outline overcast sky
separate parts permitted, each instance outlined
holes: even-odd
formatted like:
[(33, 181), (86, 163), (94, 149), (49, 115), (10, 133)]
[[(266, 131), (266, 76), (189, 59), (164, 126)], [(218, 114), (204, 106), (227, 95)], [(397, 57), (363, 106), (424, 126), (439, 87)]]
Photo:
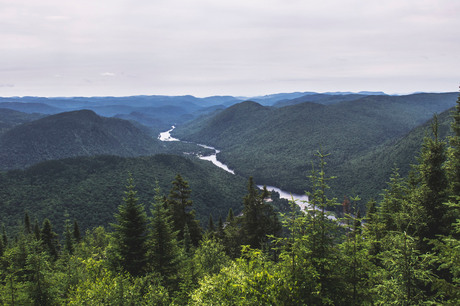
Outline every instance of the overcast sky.
[(418, 91), (444, 92), (457, 91), (460, 84), (460, 0), (211, 0), (0, 0), (0, 96), (119, 96), (147, 94), (211, 96), (218, 95), (250, 96), (299, 91), (384, 91), (388, 93), (406, 93)]

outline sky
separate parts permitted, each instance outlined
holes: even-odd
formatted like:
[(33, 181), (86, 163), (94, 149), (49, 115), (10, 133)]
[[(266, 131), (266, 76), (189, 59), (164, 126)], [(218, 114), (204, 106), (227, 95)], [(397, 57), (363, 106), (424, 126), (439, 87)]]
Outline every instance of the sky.
[(457, 92), (460, 82), (460, 0), (190, 0), (0, 0), (0, 96), (118, 96), (141, 95), (193, 95), (199, 97), (218, 95), (255, 96), (285, 92), (378, 91), (394, 94), (417, 92)]

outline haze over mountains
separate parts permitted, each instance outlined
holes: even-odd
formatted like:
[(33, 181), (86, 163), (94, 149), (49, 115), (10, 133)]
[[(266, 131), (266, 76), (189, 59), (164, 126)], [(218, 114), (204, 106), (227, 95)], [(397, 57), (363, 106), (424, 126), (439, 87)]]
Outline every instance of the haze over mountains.
[[(65, 169), (54, 174), (76, 175), (84, 163), (97, 162), (100, 155), (117, 155), (118, 159), (107, 159), (104, 175), (96, 179), (102, 182), (112, 176), (122, 183), (131, 167), (137, 168), (139, 164), (152, 163), (153, 171), (169, 171), (171, 175), (181, 172), (179, 165), (188, 160), (195, 160), (194, 153), (209, 154), (205, 148), (199, 147), (194, 143), (211, 145), (221, 150), (218, 158), (235, 170), (238, 183), (230, 183), (232, 175), (225, 174), (218, 182), (220, 190), (211, 188), (213, 192), (227, 193), (223, 198), (203, 193), (211, 178), (224, 171), (206, 162), (193, 163), (193, 170), (187, 174), (200, 202), (199, 217), (202, 221), (217, 207), (216, 214), (223, 216), (230, 206), (238, 211), (247, 178), (252, 175), (258, 184), (272, 185), (296, 193), (302, 193), (310, 188), (306, 177), (316, 159), (314, 154), (319, 150), (329, 154), (326, 172), (338, 178), (331, 182), (333, 195), (338, 197), (359, 195), (365, 200), (379, 195), (394, 166), (401, 167), (404, 175), (408, 170), (407, 165), (419, 150), (433, 114), (438, 113), (443, 137), (449, 133), (449, 109), (455, 105), (458, 93), (424, 93), (402, 96), (392, 96), (381, 93), (304, 93), (279, 94), (252, 98), (250, 102), (240, 97), (218, 97), (198, 98), (190, 96), (171, 97), (163, 96), (46, 98), (32, 97), (0, 98), (0, 170), (21, 169), (35, 165), (21, 174), (23, 182), (36, 182), (52, 180), (53, 172), (47, 171), (48, 167)], [(54, 198), (53, 203), (63, 203), (65, 196), (60, 193), (50, 194), (38, 203), (9, 199), (4, 187), (2, 205), (19, 213), (26, 207), (44, 213), (47, 199)], [(177, 126), (172, 135), (188, 142), (161, 142), (157, 139), (158, 133), (169, 129), (171, 125)], [(3, 173), (3, 182), (15, 182), (18, 192), (27, 194), (38, 186), (16, 182), (9, 173)], [(163, 176), (158, 173), (150, 177), (139, 171), (139, 184), (144, 185), (149, 180)], [(165, 155), (161, 158), (147, 158), (159, 153), (180, 155), (180, 160)], [(78, 206), (88, 200), (80, 195), (72, 205)], [(88, 174), (83, 171), (79, 176), (83, 183)], [(161, 181), (161, 185), (166, 187), (169, 182)], [(53, 162), (66, 158), (64, 162)], [(226, 185), (235, 187), (221, 188)]]

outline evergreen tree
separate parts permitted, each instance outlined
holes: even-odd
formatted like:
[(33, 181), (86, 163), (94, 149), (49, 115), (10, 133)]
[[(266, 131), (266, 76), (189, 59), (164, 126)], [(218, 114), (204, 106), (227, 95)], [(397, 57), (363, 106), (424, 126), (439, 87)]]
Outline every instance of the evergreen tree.
[(438, 138), (438, 125), (437, 116), (435, 116), (431, 128), (432, 128), (433, 138), (429, 137), (425, 137), (417, 168), (420, 182), (417, 190), (412, 190), (415, 195), (412, 200), (420, 209), (420, 224), (418, 234), (421, 243), (422, 251), (427, 251), (428, 245), (424, 239), (432, 239), (439, 235), (448, 235), (450, 228), (450, 224), (454, 221), (447, 218), (447, 206), (443, 204), (448, 201), (448, 182), (444, 166), (446, 159), (446, 143)]
[(208, 226), (207, 231), (210, 232), (214, 232), (215, 230), (214, 222), (213, 221), (212, 214), (209, 215)]
[(8, 244), (8, 237), (6, 233), (5, 225), (3, 223), (2, 226), (2, 235), (3, 245), (6, 247)]
[[(71, 227), (70, 220), (68, 219), (65, 220), (64, 229), (64, 240), (65, 238), (64, 250), (68, 252), (69, 254), (73, 254), (74, 250), (74, 241), (73, 236), (71, 231)], [(68, 214), (66, 214), (66, 217), (68, 217)]]
[(265, 186), (262, 192), (260, 192), (254, 182), (252, 177), (250, 177), (248, 183), (248, 192), (244, 199), (244, 203), (243, 214), (240, 220), (241, 226), (241, 240), (244, 244), (248, 244), (253, 248), (261, 248), (268, 240), (267, 235), (279, 235), (281, 228), (281, 224), (272, 208), (273, 207), (263, 201), (270, 195)]
[(37, 241), (40, 240), (41, 237), (40, 232), (40, 227), (38, 221), (39, 220), (35, 220), (34, 227), (34, 234), (35, 238)]
[(81, 241), (81, 235), (78, 223), (75, 219), (73, 227), (73, 237), (77, 244), (78, 243)]
[(51, 222), (46, 218), (43, 223), (43, 224), (40, 235), (43, 247), (53, 259), (57, 259), (58, 253), (58, 244), (57, 235), (54, 231), (53, 233)]
[(28, 235), (32, 233), (32, 229), (28, 212), (25, 212), (24, 221), (24, 232), (27, 236)]
[[(161, 191), (157, 184), (155, 191), (153, 206), (151, 210), (153, 216), (150, 223), (150, 240), (149, 261), (152, 266), (153, 270), (157, 272), (164, 277), (166, 283), (166, 287), (177, 287), (177, 272), (179, 268), (179, 264), (178, 260), (179, 256), (179, 248), (177, 240), (177, 232), (174, 230), (171, 215), (166, 208), (164, 204), (164, 200), (161, 194)], [(189, 235), (186, 235), (188, 240)]]
[(143, 274), (147, 260), (147, 217), (143, 205), (138, 203), (138, 199), (136, 193), (132, 177), (129, 177), (128, 182), (127, 189), (123, 198), (124, 204), (119, 206), (119, 211), (115, 216), (117, 223), (111, 225), (115, 228), (114, 236), (114, 245), (112, 263), (119, 266), (126, 271), (135, 276)]
[(198, 222), (195, 218), (195, 211), (190, 209), (192, 202), (190, 199), (191, 190), (190, 190), (188, 182), (183, 179), (180, 174), (177, 174), (172, 184), (173, 185), (170, 191), (168, 199), (169, 209), (172, 215), (172, 219), (175, 231), (178, 231), (178, 240), (183, 240), (184, 236), (184, 228), (186, 223), (188, 225), (193, 244), (196, 246), (201, 238), (201, 229)]
[(460, 196), (460, 93), (459, 95), (456, 104), (455, 108), (451, 115), (453, 119), (451, 126), (454, 135), (449, 138), (450, 149), (449, 147), (449, 157), (448, 170), (450, 185), (451, 183), (452, 196)]
[(232, 208), (229, 208), (228, 214), (226, 218), (226, 222), (228, 223), (232, 223), (234, 220), (234, 214)]

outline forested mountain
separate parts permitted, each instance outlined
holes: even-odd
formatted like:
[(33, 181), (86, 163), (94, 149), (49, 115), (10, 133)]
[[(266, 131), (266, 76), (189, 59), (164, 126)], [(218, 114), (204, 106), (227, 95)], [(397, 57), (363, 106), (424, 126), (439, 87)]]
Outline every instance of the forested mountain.
[[(434, 113), (439, 113), (455, 105), (456, 93), (444, 94), (418, 94), (403, 96), (368, 96), (355, 100), (326, 105), (309, 102), (278, 108), (265, 107), (253, 102), (244, 102), (228, 108), (215, 115), (199, 119), (176, 129), (174, 133), (181, 139), (210, 144), (223, 150), (218, 157), (243, 176), (253, 176), (259, 182), (300, 193), (307, 189), (304, 179), (310, 168), (310, 164), (315, 152), (320, 148), (331, 155), (328, 162), (328, 169), (334, 176), (339, 166), (351, 160), (368, 154), (383, 144), (401, 138), (414, 128), (430, 119)], [(342, 173), (336, 184), (349, 180), (350, 173)], [(359, 174), (356, 180), (365, 180), (367, 174), (372, 168)], [(365, 190), (356, 188), (348, 191), (358, 194), (364, 194)], [(339, 194), (339, 198), (346, 194)]]
[(40, 219), (49, 218), (61, 230), (67, 211), (72, 219), (79, 220), (82, 230), (102, 225), (106, 226), (113, 221), (113, 213), (121, 202), (124, 188), (129, 172), (134, 179), (140, 200), (148, 208), (152, 201), (157, 180), (163, 193), (167, 195), (176, 174), (180, 173), (189, 183), (192, 190), (191, 198), (199, 220), (206, 226), (209, 215), (212, 214), (217, 222), (219, 216), (225, 218), (230, 207), (236, 212), (240, 212), (242, 208), (242, 199), (245, 191), (246, 179), (232, 175), (212, 165), (211, 163), (194, 158), (160, 154), (148, 157), (126, 158), (111, 156), (83, 157), (43, 162), (24, 170), (18, 170), (2, 173), (0, 177), (1, 222), (9, 226), (15, 226), (17, 221), (27, 210), (31, 217)]
[(24, 123), (42, 118), (44, 115), (36, 113), (30, 114), (5, 108), (0, 108), (0, 135), (15, 126)]
[(99, 115), (109, 117), (115, 117), (138, 122), (152, 129), (154, 134), (165, 130), (171, 126), (183, 123), (202, 115), (212, 112), (216, 109), (221, 109), (226, 107), (235, 103), (241, 102), (241, 99), (229, 96), (215, 96), (203, 98), (197, 98), (189, 95), (187, 96), (139, 96), (117, 97), (83, 97), (61, 98), (27, 97), (18, 97), (4, 98), (0, 97), (0, 107), (16, 110), (23, 112), (30, 113), (36, 112), (46, 114), (54, 114), (62, 112), (85, 109), (92, 110)]
[(0, 164), (2, 170), (19, 168), (23, 168), (41, 161), (78, 156), (90, 156), (102, 154), (111, 154), (123, 156), (132, 156), (147, 155), (160, 152), (161, 148), (159, 142), (146, 134), (127, 121), (119, 119), (101, 117), (88, 110), (82, 110), (53, 115), (19, 125), (5, 132), (0, 138)]
[[(399, 169), (399, 172), (403, 177), (408, 175), (412, 165), (416, 164), (421, 150), (420, 145), (425, 137), (431, 137), (431, 126), (434, 119), (429, 119), (425, 124), (418, 126), (402, 137), (387, 142), (362, 155), (359, 155), (336, 167), (334, 171), (338, 179), (331, 182), (332, 189), (336, 190), (336, 194), (348, 195), (355, 195), (357, 191), (361, 191), (361, 196), (366, 200), (372, 197), (376, 198), (381, 192), (392, 173), (395, 169)], [(450, 109), (438, 115), (439, 131), (439, 137), (443, 139), (453, 134), (450, 127), (452, 122), (451, 113), (453, 109)], [(342, 177), (346, 177), (346, 179), (339, 179)]]

